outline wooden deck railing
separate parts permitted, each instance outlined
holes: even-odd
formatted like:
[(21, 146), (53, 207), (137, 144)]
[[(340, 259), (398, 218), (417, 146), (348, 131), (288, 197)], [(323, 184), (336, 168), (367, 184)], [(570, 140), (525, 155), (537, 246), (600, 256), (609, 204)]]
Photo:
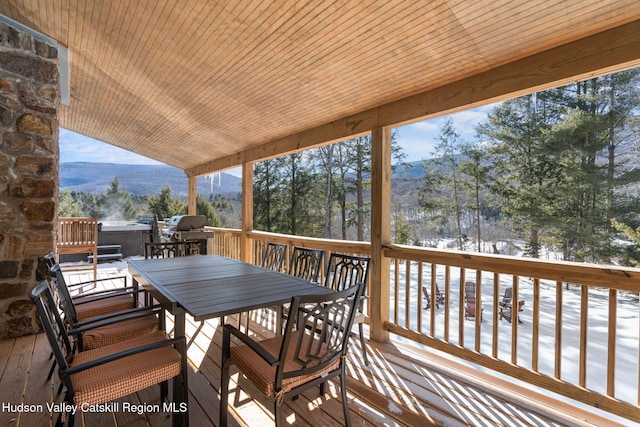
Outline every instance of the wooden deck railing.
[(79, 269), (84, 265), (89, 265), (93, 271), (95, 280), (97, 273), (97, 256), (98, 234), (98, 220), (95, 218), (86, 218), (75, 217), (71, 218), (58, 218), (57, 225), (56, 250), (60, 254), (84, 254), (91, 255), (92, 259), (91, 263), (76, 264), (74, 268)]
[[(640, 421), (640, 314), (638, 296), (640, 289), (640, 269), (622, 267), (559, 262), (475, 253), (437, 250), (389, 244), (382, 253), (391, 260), (390, 301), (390, 317), (384, 324), (384, 328), (392, 333), (568, 397), (636, 421)], [(259, 253), (266, 241), (345, 253), (371, 254), (369, 243), (307, 238), (254, 231), (248, 234), (254, 241), (254, 253)], [(228, 253), (239, 254), (240, 232), (236, 230), (215, 229), (212, 253)], [(500, 315), (501, 303), (506, 288), (512, 288), (512, 301), (524, 301), (523, 311), (508, 313), (511, 321)], [(466, 282), (476, 283), (476, 306), (467, 313), (464, 300)], [(437, 306), (435, 296), (438, 290), (444, 294), (444, 302)], [(424, 290), (430, 294), (432, 303), (426, 308)]]
[[(386, 326), (390, 332), (473, 362), (599, 408), (640, 421), (639, 368), (639, 323), (638, 292), (640, 288), (640, 269), (561, 262), (390, 245), (384, 249), (384, 256), (392, 259), (391, 316)], [(500, 304), (504, 290), (509, 287), (513, 288), (513, 301), (524, 301), (523, 311), (513, 310), (512, 322), (500, 319)], [(472, 316), (466, 316), (464, 304), (464, 284), (469, 281), (477, 284), (477, 302)], [(437, 287), (445, 293), (444, 306), (438, 307), (433, 303), (425, 310), (423, 287), (433, 296)]]

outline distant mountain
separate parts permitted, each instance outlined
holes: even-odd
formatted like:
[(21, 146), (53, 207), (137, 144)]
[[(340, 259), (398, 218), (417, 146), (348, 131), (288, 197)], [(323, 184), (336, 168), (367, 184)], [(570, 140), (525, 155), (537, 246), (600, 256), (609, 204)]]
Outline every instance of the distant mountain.
[[(184, 172), (177, 168), (165, 165), (132, 165), (109, 163), (71, 162), (60, 163), (60, 190), (66, 190), (90, 193), (105, 193), (117, 175), (120, 183), (120, 188), (134, 195), (157, 195), (168, 184), (171, 188), (172, 194), (176, 196), (188, 196), (188, 180)], [(197, 192), (207, 196), (211, 194), (236, 194), (241, 192), (241, 178), (223, 172), (212, 179), (201, 177), (196, 179)]]
[(406, 166), (404, 165), (395, 167), (392, 173), (392, 179), (411, 179), (418, 178), (424, 175), (425, 171), (423, 165), (423, 161), (419, 160), (421, 161), (408, 162)]
[[(77, 162), (65, 162), (60, 164), (60, 191), (65, 190), (89, 193), (105, 193), (117, 175), (120, 182), (120, 188), (134, 195), (157, 195), (168, 184), (171, 188), (173, 195), (186, 197), (188, 193), (188, 179), (183, 171), (175, 167), (164, 165), (135, 165), (111, 163)], [(197, 193), (206, 195), (231, 194), (235, 195), (241, 192), (241, 178), (222, 172), (212, 179), (203, 177), (197, 179)], [(411, 180), (424, 176), (423, 161), (415, 161), (406, 166), (398, 166), (393, 170), (393, 180)]]

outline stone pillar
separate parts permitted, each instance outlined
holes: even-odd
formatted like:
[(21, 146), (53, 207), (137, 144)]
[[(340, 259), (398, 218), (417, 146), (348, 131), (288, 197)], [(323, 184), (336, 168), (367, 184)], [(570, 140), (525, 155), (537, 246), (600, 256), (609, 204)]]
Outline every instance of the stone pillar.
[(58, 131), (57, 110), (59, 103), (59, 78), (57, 49), (26, 33), (0, 22), (0, 340), (34, 333), (40, 330), (35, 309), (28, 297), (28, 292), (45, 277), (46, 271), (41, 257), (54, 249), (55, 227), (57, 216), (58, 178)]

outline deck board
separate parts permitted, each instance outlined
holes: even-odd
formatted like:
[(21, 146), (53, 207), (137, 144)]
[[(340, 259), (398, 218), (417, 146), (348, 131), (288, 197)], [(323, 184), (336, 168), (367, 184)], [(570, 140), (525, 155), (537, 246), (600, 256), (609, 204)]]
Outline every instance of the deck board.
[[(603, 417), (586, 414), (564, 402), (551, 407), (553, 400), (543, 394), (516, 387), (510, 388), (509, 382), (447, 360), (436, 354), (402, 342), (380, 343), (366, 341), (371, 365), (364, 365), (358, 339), (353, 341), (347, 364), (349, 407), (353, 426), (424, 426), (435, 425), (458, 426), (494, 425), (507, 426), (536, 425), (554, 427), (600, 425)], [(186, 328), (189, 360), (189, 403), (191, 426), (218, 426), (221, 347), (221, 330), (218, 318), (199, 323), (187, 316)], [(43, 334), (0, 342), (0, 402), (24, 403), (43, 403), (54, 397), (59, 381), (45, 381), (50, 365), (48, 344)], [(285, 402), (283, 414), (297, 426), (339, 426), (343, 424), (342, 407), (338, 384), (330, 381), (323, 397), (316, 388), (305, 391), (298, 400)], [(272, 401), (260, 396), (251, 385), (232, 369), (229, 404), (229, 426), (236, 427), (273, 424)], [(121, 411), (117, 413), (91, 413), (76, 417), (76, 425), (87, 426), (167, 427), (171, 425), (171, 416), (163, 411), (140, 414)], [(273, 335), (274, 315), (272, 310), (256, 310), (250, 313), (250, 333), (260, 340)], [(50, 425), (49, 414), (16, 414), (0, 411), (0, 426), (17, 426)], [(120, 402), (159, 404), (159, 387), (155, 386), (118, 400)], [(173, 328), (172, 318), (167, 315), (167, 331)], [(237, 325), (237, 316), (230, 316), (225, 321)], [(607, 425), (619, 425), (608, 419)], [(76, 277), (71, 282), (82, 280)]]
[[(29, 374), (26, 379), (24, 398), (24, 402), (33, 403), (46, 402), (51, 401), (54, 395), (54, 379), (46, 381), (53, 359), (48, 359), (51, 353), (45, 334), (40, 334), (35, 337), (29, 365)], [(52, 414), (45, 407), (42, 412), (24, 413), (20, 415), (20, 423), (25, 425), (44, 426), (51, 424)]]

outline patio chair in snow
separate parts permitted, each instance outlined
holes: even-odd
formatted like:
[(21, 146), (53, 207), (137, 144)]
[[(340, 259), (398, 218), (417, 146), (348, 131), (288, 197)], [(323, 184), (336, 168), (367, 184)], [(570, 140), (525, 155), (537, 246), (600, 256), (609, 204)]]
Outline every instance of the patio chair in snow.
[[(499, 302), (499, 320), (505, 319), (511, 323), (512, 321), (512, 307), (513, 291), (512, 287), (506, 288), (501, 302)], [(520, 299), (518, 302), (518, 312), (522, 312), (525, 301)], [(522, 321), (518, 315), (518, 322), (522, 324)]]

